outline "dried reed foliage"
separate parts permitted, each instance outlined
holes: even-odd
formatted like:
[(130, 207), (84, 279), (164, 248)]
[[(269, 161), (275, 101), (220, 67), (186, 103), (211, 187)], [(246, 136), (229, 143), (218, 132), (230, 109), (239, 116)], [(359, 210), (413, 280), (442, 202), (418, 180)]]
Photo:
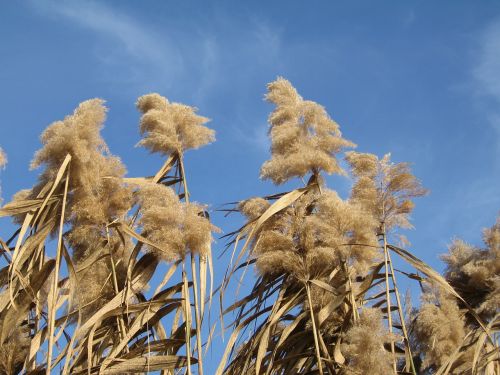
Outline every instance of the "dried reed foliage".
[(24, 325), (14, 330), (10, 336), (3, 345), (0, 346), (0, 373), (8, 375), (21, 373), (24, 362), (29, 353), (30, 344), (29, 329)]
[(210, 121), (205, 117), (196, 114), (197, 109), (180, 103), (171, 103), (165, 98), (156, 93), (152, 93), (139, 98), (137, 102), (137, 108), (143, 113), (140, 125), (140, 131), (144, 138), (138, 143), (152, 152), (157, 152), (166, 155), (178, 153), (180, 154), (189, 149), (195, 149), (212, 142), (215, 140), (215, 132), (203, 125)]
[(278, 78), (277, 80), (268, 84), (268, 92), (265, 99), (277, 106), (269, 118), (270, 127), (269, 132), (271, 143), (271, 159), (264, 163), (261, 170), (261, 178), (270, 179), (277, 184), (281, 184), (293, 177), (302, 177), (311, 172), (316, 173), (321, 171), (330, 174), (343, 172), (334, 156), (346, 147), (354, 147), (353, 143), (342, 138), (338, 124), (330, 118), (322, 106), (314, 102), (304, 100), (297, 92), (290, 82), (283, 78)]
[[(81, 307), (84, 321), (113, 297), (116, 291), (113, 285), (112, 268), (117, 267), (118, 282), (123, 285), (125, 278), (127, 261), (132, 245), (130, 241), (122, 241), (115, 230), (108, 230), (107, 225), (112, 222), (123, 218), (132, 205), (132, 190), (122, 182), (126, 171), (119, 158), (110, 154), (107, 145), (100, 135), (105, 119), (106, 110), (103, 100), (93, 99), (81, 103), (72, 115), (68, 116), (62, 121), (53, 122), (43, 133), (41, 139), (43, 146), (36, 154), (32, 162), (32, 168), (45, 167), (39, 178), (39, 182), (31, 191), (29, 198), (34, 199), (46, 185), (55, 178), (66, 155), (72, 155), (69, 182), (66, 220), (71, 226), (65, 237), (73, 252), (73, 262), (77, 270), (95, 254), (102, 254), (103, 258), (99, 259), (92, 267), (77, 272), (76, 286), (72, 288), (75, 305)], [(112, 265), (109, 256), (116, 265)]]
[[(246, 224), (228, 237), (234, 246), (233, 261), (221, 288), (222, 296), (237, 272), (255, 264), (258, 278), (250, 293), (229, 306), (224, 313), (233, 315), (234, 319), (230, 325), (232, 333), (216, 374), (300, 374), (304, 373), (335, 374), (376, 374), (417, 373), (434, 370), (441, 374), (498, 373), (498, 361), (495, 356), (497, 344), (488, 339), (487, 329), (474, 311), (459, 308), (458, 294), (444, 278), (408, 251), (389, 243), (397, 229), (411, 227), (409, 216), (413, 209), (413, 199), (427, 193), (406, 163), (391, 163), (389, 154), (380, 159), (376, 155), (348, 152), (346, 156), (354, 181), (349, 200), (344, 200), (323, 184), (320, 172), (340, 172), (334, 155), (347, 145), (334, 130), (319, 131), (313, 126), (321, 115), (308, 117), (307, 110), (320, 107), (312, 103), (305, 104), (288, 81), (279, 79), (269, 85), (268, 99), (277, 105), (270, 117), (272, 148), (272, 158), (264, 164), (260, 174), (278, 184), (295, 177), (312, 176), (305, 187), (273, 196), (250, 198), (239, 203), (236, 209), (247, 218)], [(408, 316), (408, 309), (402, 304), (390, 252), (396, 253), (423, 275), (405, 272), (410, 278), (439, 285), (447, 295), (442, 305), (428, 296), (417, 316)], [(487, 235), (487, 243), (498, 244), (498, 233), (491, 229)], [(488, 325), (492, 331), (497, 329), (498, 320), (491, 320)], [(331, 145), (337, 141), (338, 148), (323, 148), (318, 145)], [(465, 322), (474, 326), (475, 331), (469, 334)], [(309, 158), (313, 149), (321, 153)], [(475, 359), (473, 346), (479, 348)], [(489, 271), (498, 272), (488, 263)], [(247, 340), (241, 337), (241, 332), (246, 332)], [(443, 323), (448, 314), (451, 321)]]
[[(499, 303), (499, 222), (484, 233), (485, 249), (478, 249), (457, 240), (444, 258), (447, 268), (443, 277), (407, 251), (391, 244), (389, 233), (408, 226), (413, 199), (426, 193), (405, 163), (392, 164), (390, 158), (351, 152), (345, 155), (355, 181), (349, 199), (343, 199), (323, 182), (321, 173), (342, 173), (335, 156), (353, 144), (343, 139), (337, 125), (320, 105), (302, 99), (288, 81), (281, 78), (269, 85), (267, 99), (277, 106), (270, 117), (271, 159), (262, 166), (261, 176), (280, 184), (294, 177), (311, 176), (306, 186), (289, 192), (242, 201), (236, 207), (248, 220), (240, 230), (229, 235), (235, 251), (227, 276), (220, 288), (222, 298), (236, 272), (255, 264), (258, 277), (250, 293), (227, 308), (224, 314), (234, 314), (228, 345), (219, 365), (218, 374), (386, 374), (397, 373), (476, 374), (495, 375), (500, 373), (496, 335), (500, 326)], [(44, 167), (35, 187), (19, 191), (8, 204), (0, 208), (0, 216), (11, 216), (19, 228), (10, 240), (0, 242), (4, 265), (0, 270), (0, 373), (50, 373), (59, 365), (63, 374), (142, 373), (159, 370), (166, 374), (191, 373), (194, 365), (202, 375), (204, 345), (201, 337), (205, 306), (207, 268), (211, 267), (212, 226), (203, 205), (190, 202), (183, 157), (185, 151), (214, 141), (214, 133), (192, 107), (170, 102), (156, 93), (139, 98), (141, 145), (168, 158), (154, 177), (126, 178), (123, 163), (109, 151), (100, 133), (107, 112), (101, 99), (86, 100), (70, 116), (49, 126), (42, 136), (42, 149), (37, 152), (31, 167)], [(422, 305), (410, 318), (403, 311), (390, 253), (396, 253), (422, 274), (407, 273), (411, 278), (436, 286), (426, 291)], [(149, 298), (144, 292), (162, 259), (170, 267)], [(249, 335), (242, 341), (242, 331)]]
[(394, 339), (387, 329), (384, 325), (382, 313), (378, 309), (368, 308), (362, 311), (359, 321), (347, 331), (343, 351), (347, 359), (346, 368), (346, 374), (363, 374), (384, 375), (392, 373), (392, 361), (390, 353), (385, 350), (384, 345)]
[(351, 200), (358, 202), (371, 212), (378, 221), (385, 224), (386, 230), (390, 230), (396, 227), (408, 228), (412, 227), (409, 221), (409, 215), (414, 207), (413, 198), (425, 195), (426, 191), (416, 177), (412, 174), (408, 163), (391, 163), (390, 154), (386, 154), (380, 161), (376, 155), (351, 151), (346, 154), (346, 160), (350, 166), (355, 182), (352, 189)]
[[(187, 197), (187, 187), (181, 153), (188, 148), (196, 148), (213, 139), (213, 131), (202, 126), (206, 119), (196, 116), (192, 108), (178, 104), (168, 104), (169, 111), (160, 115), (160, 122), (166, 117), (175, 123), (179, 147), (174, 159), (169, 159), (153, 179), (145, 178), (125, 179), (126, 170), (119, 158), (112, 155), (100, 134), (105, 119), (106, 109), (102, 100), (94, 99), (81, 103), (72, 115), (50, 125), (41, 135), (42, 146), (33, 159), (32, 168), (44, 167), (34, 188), (19, 191), (10, 203), (0, 209), (1, 216), (10, 215), (21, 228), (7, 243), (1, 242), (2, 250), (12, 254), (2, 272), (2, 285), (7, 286), (0, 296), (0, 367), (7, 374), (25, 371), (49, 372), (60, 362), (63, 373), (134, 373), (152, 370), (174, 371), (198, 364), (201, 375), (201, 325), (200, 304), (204, 304), (207, 258), (211, 258), (210, 249), (212, 227), (201, 205), (181, 201), (172, 188), (184, 188), (183, 197)], [(148, 300), (142, 292), (153, 275), (159, 260), (166, 260), (172, 266), (167, 277)], [(178, 261), (183, 262), (187, 252), (200, 256), (198, 272), (204, 273), (199, 285), (194, 268), (189, 276), (184, 272), (173, 279)], [(145, 146), (155, 144), (153, 114), (149, 112), (149, 120), (142, 120), (141, 130), (146, 133)], [(58, 237), (55, 259), (49, 259), (47, 252), (53, 237)], [(191, 352), (191, 340), (195, 335), (199, 344), (196, 359)], [(151, 96), (139, 99), (141, 108), (145, 109), (151, 102)], [(192, 330), (191, 303), (195, 305), (196, 327)], [(172, 325), (168, 332), (164, 326), (164, 317), (172, 315), (168, 320)], [(44, 346), (49, 348), (48, 355), (41, 356)], [(195, 301), (191, 300), (189, 289), (193, 289)], [(67, 272), (59, 272), (64, 261)], [(181, 246), (173, 247), (177, 240), (182, 242)], [(15, 248), (7, 249), (15, 239)], [(180, 233), (180, 239), (174, 238), (174, 233)], [(140, 257), (143, 244), (145, 256)], [(176, 176), (169, 175), (175, 169)], [(160, 181), (173, 187), (163, 186)]]
[(480, 315), (487, 319), (491, 319), (498, 311), (500, 307), (500, 216), (494, 225), (490, 228), (484, 230), (483, 239), (486, 247), (482, 249), (470, 245), (459, 239), (455, 240), (450, 246), (448, 254), (441, 256), (447, 267), (445, 271), (445, 277), (449, 282), (472, 307), (476, 308)]
[[(312, 190), (300, 198), (291, 205), (267, 220), (256, 234), (252, 254), (256, 259), (256, 264), (262, 276), (287, 274), (301, 280), (323, 276), (345, 262), (365, 274), (380, 255), (375, 248), (378, 242), (376, 236), (377, 222), (358, 204), (342, 200), (335, 191), (324, 188), (321, 194), (318, 190)], [(255, 198), (241, 203), (240, 210), (251, 220), (261, 215), (270, 204), (262, 198)]]
[[(196, 149), (215, 140), (215, 131), (203, 125), (210, 120), (196, 114), (197, 108), (178, 103), (170, 103), (166, 98), (154, 93), (140, 97), (137, 103), (137, 108), (143, 113), (140, 124), (140, 131), (144, 138), (137, 144), (148, 149), (152, 152), (170, 156), (163, 168), (175, 163), (176, 175), (174, 179), (182, 184), (184, 204), (177, 203), (172, 194), (166, 191), (157, 192), (158, 196), (164, 195), (164, 203), (158, 202), (154, 203), (148, 200), (141, 202), (146, 208), (140, 221), (147, 235), (159, 241), (164, 245), (172, 247), (152, 252), (166, 259), (184, 259), (188, 251), (191, 255), (191, 273), (193, 282), (195, 322), (197, 334), (196, 339), (196, 350), (198, 354), (198, 374), (203, 375), (201, 329), (204, 307), (205, 280), (207, 262), (211, 262), (210, 248), (211, 236), (211, 230), (216, 228), (211, 226), (206, 218), (204, 209), (200, 205), (189, 203), (190, 197), (183, 160), (184, 151), (191, 149)], [(191, 333), (190, 320), (190, 311), (186, 311), (185, 320), (186, 350), (189, 354)], [(182, 262), (183, 298), (190, 300), (187, 287), (186, 264)], [(195, 256), (199, 256), (198, 262), (199, 268), (197, 272)], [(190, 374), (190, 358), (188, 353), (187, 363)], [(190, 305), (186, 305), (185, 310), (190, 309)], [(171, 227), (162, 227), (162, 223)], [(197, 279), (197, 273), (200, 274), (200, 280)], [(175, 218), (174, 212), (178, 213)]]
[[(413, 326), (416, 346), (423, 360), (422, 365), (425, 370), (439, 373), (447, 371), (451, 374), (496, 374), (500, 372), (500, 359), (498, 343), (494, 338), (498, 331), (500, 302), (499, 301), (499, 265), (500, 227), (498, 217), (497, 222), (490, 228), (484, 230), (483, 239), (486, 246), (483, 250), (470, 245), (457, 238), (449, 248), (449, 252), (441, 257), (447, 265), (444, 275), (448, 283), (464, 298), (461, 302), (440, 288), (432, 287), (424, 294), (422, 306), (416, 311)], [(477, 322), (467, 314), (470, 307), (480, 316), (489, 330), (488, 336)]]
[(167, 261), (183, 260), (189, 252), (203, 256), (207, 256), (210, 249), (212, 226), (204, 215), (204, 207), (193, 203), (181, 202), (177, 194), (169, 187), (148, 182), (140, 186), (136, 193), (141, 209), (141, 215), (138, 222), (146, 237), (159, 247), (147, 246), (148, 251)]
[(461, 344), (465, 336), (464, 312), (460, 312), (456, 299), (445, 292), (441, 290), (426, 293), (423, 297), (423, 301), (415, 321), (415, 334), (419, 347), (420, 352), (423, 353), (423, 366), (426, 368), (432, 367), (435, 369), (444, 364)]

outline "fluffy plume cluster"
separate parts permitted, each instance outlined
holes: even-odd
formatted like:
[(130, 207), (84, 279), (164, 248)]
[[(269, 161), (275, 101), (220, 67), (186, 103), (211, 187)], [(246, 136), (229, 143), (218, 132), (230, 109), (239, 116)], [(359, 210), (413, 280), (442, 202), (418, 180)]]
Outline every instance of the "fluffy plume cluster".
[(139, 203), (141, 207), (141, 216), (138, 223), (142, 228), (145, 236), (159, 247), (146, 246), (148, 251), (167, 261), (171, 261), (185, 258), (187, 252), (198, 253), (202, 256), (206, 255), (210, 249), (212, 227), (209, 221), (204, 215), (203, 207), (194, 203), (182, 203), (172, 189), (163, 185), (150, 183), (141, 185), (137, 193)]
[[(372, 265), (378, 254), (376, 250), (369, 246), (360, 246), (360, 244), (376, 246), (376, 229), (377, 223), (358, 205), (341, 199), (334, 191), (326, 190), (321, 194), (310, 192), (303, 196), (292, 206), (284, 209), (266, 221), (256, 236), (253, 248), (253, 254), (257, 259), (257, 267), (263, 275), (279, 274), (284, 273), (291, 274), (300, 279), (306, 279), (310, 277), (321, 277), (343, 262), (350, 264), (362, 272)], [(240, 211), (247, 216), (249, 220), (253, 220), (259, 216), (269, 207), (269, 203), (261, 198), (255, 198), (242, 202), (239, 206)]]
[(26, 357), (29, 355), (30, 342), (29, 331), (27, 324), (14, 330), (14, 332), (4, 344), (0, 346), (0, 374), (16, 374), (21, 373)]
[(364, 153), (348, 152), (346, 158), (356, 182), (352, 188), (351, 200), (360, 204), (373, 214), (375, 218), (389, 230), (397, 226), (405, 228), (410, 228), (409, 215), (413, 211), (414, 205), (411, 199), (426, 194), (426, 190), (421, 185), (417, 178), (412, 174), (407, 163), (391, 163), (389, 153), (379, 160), (376, 155)]
[(71, 155), (68, 210), (71, 214), (71, 220), (75, 226), (71, 239), (73, 244), (87, 241), (87, 236), (96, 230), (95, 225), (104, 226), (115, 218), (121, 216), (129, 209), (131, 202), (131, 190), (123, 184), (122, 178), (125, 173), (125, 169), (119, 158), (110, 155), (106, 144), (100, 134), (105, 119), (106, 109), (101, 99), (92, 99), (81, 103), (72, 115), (68, 116), (62, 121), (53, 122), (43, 133), (41, 139), (43, 146), (36, 154), (32, 162), (32, 169), (44, 165), (45, 169), (41, 175), (39, 184), (32, 190), (31, 197), (35, 197), (47, 183), (53, 181), (61, 165), (67, 154)]
[(165, 155), (174, 154), (180, 154), (189, 149), (195, 149), (212, 142), (215, 140), (215, 132), (203, 125), (210, 121), (205, 117), (196, 114), (197, 109), (180, 103), (171, 103), (165, 98), (156, 93), (152, 93), (139, 98), (137, 102), (137, 108), (143, 113), (140, 125), (140, 132), (145, 137), (138, 143), (153, 152), (157, 152)]
[(419, 310), (414, 323), (414, 333), (417, 340), (420, 353), (423, 355), (423, 364), (424, 368), (437, 368), (447, 361), (450, 355), (462, 344), (465, 334), (463, 315), (458, 306), (454, 297), (450, 296), (443, 291), (431, 291), (423, 295), (423, 303)]
[(377, 309), (366, 308), (361, 312), (359, 321), (347, 331), (345, 339), (345, 345), (343, 345), (343, 353), (347, 359), (346, 374), (363, 374), (384, 375), (393, 373), (392, 365), (391, 353), (385, 350), (383, 344), (388, 342), (394, 339), (387, 330), (383, 323), (383, 317), (381, 311)]
[[(475, 356), (479, 364), (482, 360), (484, 364), (493, 359), (487, 353), (493, 353), (495, 349), (488, 341), (482, 348), (473, 345), (482, 329), (476, 320), (467, 313), (468, 309), (460, 301), (443, 290), (431, 285), (424, 295), (421, 307), (414, 312), (415, 317), (411, 322), (416, 348), (423, 360), (423, 368), (431, 372), (444, 365), (451, 365), (447, 362), (452, 359), (453, 373), (460, 374), (471, 374), (471, 365)], [(449, 284), (460, 294), (482, 319), (485, 324), (493, 324), (492, 320), (497, 319), (500, 306), (500, 284), (499, 280), (500, 270), (500, 219), (494, 225), (483, 232), (483, 237), (486, 247), (482, 249), (474, 247), (460, 240), (455, 240), (449, 248), (449, 253), (441, 257), (447, 265), (444, 276)], [(490, 362), (489, 367), (494, 365)]]
[[(81, 251), (85, 250), (85, 254), (78, 253), (78, 250), (74, 252), (74, 261), (77, 275), (76, 285), (72, 290), (73, 294), (72, 296), (74, 305), (80, 309), (82, 321), (86, 321), (94, 313), (108, 302), (116, 295), (116, 291), (113, 279), (113, 267), (111, 261), (114, 265), (114, 275), (119, 288), (126, 284), (127, 267), (133, 245), (129, 238), (121, 237), (115, 231), (111, 231), (108, 239), (98, 231), (94, 232), (89, 231), (89, 235), (92, 235), (93, 242), (87, 241), (85, 247), (78, 243), (74, 244)], [(100, 254), (99, 258), (94, 256)]]
[(500, 310), (500, 216), (494, 225), (484, 231), (483, 238), (486, 248), (480, 249), (470, 245), (461, 240), (455, 240), (449, 248), (449, 253), (441, 257), (447, 265), (445, 276), (448, 281), (469, 304), (476, 309), (486, 319), (493, 317)]
[(278, 185), (293, 177), (302, 177), (309, 173), (315, 173), (323, 171), (329, 174), (342, 172), (335, 157), (344, 147), (354, 147), (354, 144), (342, 138), (338, 124), (330, 118), (324, 108), (315, 102), (303, 100), (288, 80), (280, 78), (269, 84), (266, 99), (276, 105), (276, 108), (269, 117), (272, 158), (263, 164), (261, 171), (261, 178), (270, 179)]
[[(81, 103), (72, 115), (68, 116), (62, 121), (53, 122), (43, 133), (41, 139), (43, 146), (36, 154), (32, 162), (32, 167), (45, 166), (38, 183), (31, 191), (22, 191), (15, 195), (15, 199), (32, 198), (36, 197), (46, 184), (52, 182), (67, 154), (71, 155), (67, 209), (67, 219), (72, 226), (66, 237), (72, 248), (75, 265), (78, 271), (78, 288), (73, 288), (75, 292), (74, 299), (85, 315), (106, 302), (113, 294), (111, 259), (117, 264), (117, 274), (121, 275), (126, 274), (123, 269), (127, 263), (124, 259), (129, 255), (131, 244), (123, 239), (113, 230), (106, 230), (106, 226), (115, 219), (123, 217), (132, 205), (132, 190), (124, 184), (123, 177), (126, 171), (119, 158), (110, 155), (106, 144), (100, 134), (106, 115), (106, 107), (101, 99), (92, 99)], [(85, 267), (86, 261), (98, 252), (108, 255), (95, 260), (91, 267)]]

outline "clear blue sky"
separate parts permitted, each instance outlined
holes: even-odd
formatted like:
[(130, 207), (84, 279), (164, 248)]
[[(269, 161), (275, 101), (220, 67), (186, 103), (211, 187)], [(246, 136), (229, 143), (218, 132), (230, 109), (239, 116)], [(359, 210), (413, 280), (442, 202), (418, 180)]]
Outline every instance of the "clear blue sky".
[[(222, 203), (284, 190), (258, 179), (260, 165), (269, 157), (266, 119), (272, 107), (263, 101), (266, 83), (280, 75), (288, 78), (305, 98), (320, 102), (340, 125), (344, 136), (358, 144), (358, 150), (382, 155), (391, 151), (394, 161), (408, 161), (431, 194), (418, 200), (413, 219), (416, 229), (407, 233), (415, 254), (440, 270), (438, 256), (455, 235), (480, 245), (480, 229), (493, 224), (500, 207), (500, 7), (499, 1), (363, 1), (285, 1), (198, 1), (59, 1), (0, 1), (0, 145), (9, 155), (9, 166), (0, 173), (3, 199), (8, 200), (15, 191), (32, 185), (38, 172), (28, 172), (29, 161), (39, 146), (38, 135), (50, 123), (72, 112), (79, 102), (92, 97), (104, 98), (111, 110), (103, 133), (113, 153), (122, 157), (132, 176), (153, 174), (162, 162), (137, 147), (139, 115), (134, 104), (138, 96), (157, 91), (171, 100), (197, 106), (217, 133), (217, 143), (188, 154), (187, 165), (193, 199), (216, 207)], [(350, 182), (344, 178), (329, 179), (330, 186), (346, 196)], [(231, 221), (214, 212), (214, 221), (228, 232), (236, 227)], [(213, 251), (220, 251), (224, 245), (219, 240)]]

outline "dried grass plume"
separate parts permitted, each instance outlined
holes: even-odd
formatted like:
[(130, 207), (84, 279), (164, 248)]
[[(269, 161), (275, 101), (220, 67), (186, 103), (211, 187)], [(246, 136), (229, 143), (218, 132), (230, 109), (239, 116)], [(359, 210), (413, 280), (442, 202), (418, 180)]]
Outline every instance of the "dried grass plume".
[(325, 172), (329, 174), (343, 172), (337, 161), (335, 155), (345, 148), (355, 146), (352, 142), (343, 139), (337, 123), (331, 119), (323, 107), (315, 102), (304, 100), (297, 92), (290, 82), (281, 77), (268, 84), (267, 100), (277, 106), (269, 117), (272, 158), (264, 163), (261, 169), (261, 178), (270, 179), (277, 184), (283, 183), (293, 177), (302, 177), (309, 173)]
[(392, 361), (390, 352), (385, 350), (383, 344), (388, 342), (393, 339), (383, 324), (383, 317), (380, 310), (368, 308), (363, 310), (360, 316), (359, 322), (349, 329), (346, 335), (343, 350), (345, 356), (347, 360), (347, 374), (362, 374), (385, 375), (393, 373), (392, 368)]
[(137, 108), (143, 113), (140, 124), (140, 131), (144, 138), (137, 144), (148, 149), (153, 153), (157, 152), (164, 155), (176, 154), (180, 154), (189, 149), (196, 149), (215, 140), (215, 132), (204, 125), (210, 120), (207, 118), (196, 114), (197, 109), (180, 103), (171, 103), (165, 98), (156, 93), (152, 93), (140, 97), (137, 102)]

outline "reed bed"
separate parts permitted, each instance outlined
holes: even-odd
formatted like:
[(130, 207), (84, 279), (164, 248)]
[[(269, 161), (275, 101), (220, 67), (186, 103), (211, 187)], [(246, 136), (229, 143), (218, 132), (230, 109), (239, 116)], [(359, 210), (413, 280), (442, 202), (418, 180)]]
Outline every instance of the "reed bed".
[[(390, 154), (382, 156), (352, 151), (356, 144), (343, 138), (339, 126), (320, 104), (303, 99), (288, 80), (280, 78), (269, 84), (266, 98), (275, 107), (269, 118), (272, 155), (261, 167), (261, 177), (278, 185), (297, 180), (296, 190), (241, 200), (226, 211), (240, 213), (247, 220), (242, 227), (223, 236), (232, 255), (221, 285), (213, 291), (212, 240), (218, 229), (210, 222), (207, 205), (195, 202), (189, 191), (184, 154), (215, 141), (215, 133), (194, 107), (169, 101), (157, 93), (141, 96), (136, 103), (141, 114), (139, 146), (161, 155), (165, 161), (154, 176), (128, 177), (121, 159), (111, 153), (101, 135), (107, 112), (103, 99), (91, 99), (80, 104), (71, 115), (48, 126), (41, 136), (42, 148), (35, 153), (31, 168), (41, 170), (36, 185), (20, 191), (0, 209), (0, 217), (9, 216), (18, 228), (8, 239), (0, 239), (0, 374), (115, 374), (159, 372), (163, 374), (204, 374), (204, 357), (216, 332), (226, 332), (225, 350), (218, 363), (217, 374), (441, 374), (500, 374), (498, 331), (500, 327), (500, 220), (484, 232), (484, 248), (477, 248), (457, 239), (443, 256), (447, 270), (441, 275), (404, 248), (400, 229), (411, 227), (410, 216), (416, 199), (427, 194), (407, 163), (393, 163)], [(326, 184), (325, 174), (342, 174), (353, 180), (350, 195), (344, 199)], [(397, 284), (400, 277), (408, 277), (421, 287), (421, 304), (414, 309)], [(227, 297), (229, 287), (256, 273), (250, 293), (232, 300)], [(206, 314), (221, 307), (221, 325), (211, 327)], [(398, 271), (392, 261), (398, 256), (413, 271)], [(0, 148), (0, 169), (8, 160)], [(211, 303), (217, 297), (221, 305)]]

